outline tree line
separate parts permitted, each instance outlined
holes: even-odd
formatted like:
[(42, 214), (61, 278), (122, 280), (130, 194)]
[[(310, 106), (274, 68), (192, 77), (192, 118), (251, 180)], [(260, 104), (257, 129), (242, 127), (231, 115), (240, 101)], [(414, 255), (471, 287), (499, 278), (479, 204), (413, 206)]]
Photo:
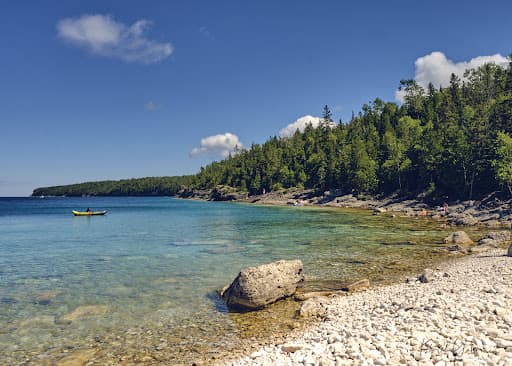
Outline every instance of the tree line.
[(492, 64), (486, 64), (476, 69), (468, 70), (462, 79), (453, 74), (447, 87), (436, 88), (431, 84), (425, 89), (413, 80), (402, 80), (399, 86), (405, 100), (401, 106), (378, 99), (363, 106), (361, 111), (347, 123), (340, 122), (332, 127), (332, 115), (328, 107), (324, 108), (322, 119), (318, 129), (310, 126), (288, 138), (272, 138), (263, 144), (253, 144), (250, 148), (219, 162), (215, 162), (201, 169), (197, 177), (199, 188), (211, 188), (217, 185), (227, 185), (255, 194), (291, 187), (301, 187), (323, 191), (335, 189), (345, 193), (422, 194), (426, 196), (445, 197), (452, 199), (471, 199), (495, 190), (506, 189), (512, 194), (512, 58), (507, 68)]
[(81, 196), (85, 195), (94, 196), (173, 196), (180, 190), (193, 184), (196, 176), (190, 175), (188, 176), (160, 177), (152, 177), (117, 180), (90, 182), (59, 186), (38, 188), (33, 191), (32, 196)]
[(507, 68), (490, 63), (466, 72), (462, 79), (452, 73), (449, 86), (436, 88), (430, 83), (425, 89), (413, 80), (402, 80), (399, 87), (404, 99), (402, 105), (377, 99), (363, 106), (361, 111), (347, 122), (334, 123), (328, 106), (324, 107), (320, 125), (315, 128), (309, 124), (302, 132), (297, 130), (291, 137), (273, 137), (263, 144), (254, 144), (248, 149), (237, 151), (224, 160), (215, 162), (201, 168), (198, 174), (191, 176), (134, 179), (118, 181), (96, 182), (65, 186), (36, 189), (33, 195), (173, 195), (183, 188), (211, 189), (219, 185), (226, 185), (251, 194), (258, 194), (293, 187), (319, 190), (336, 190), (341, 193), (420, 195), (427, 197), (447, 197), (451, 199), (473, 199), (495, 190), (512, 191), (512, 55)]

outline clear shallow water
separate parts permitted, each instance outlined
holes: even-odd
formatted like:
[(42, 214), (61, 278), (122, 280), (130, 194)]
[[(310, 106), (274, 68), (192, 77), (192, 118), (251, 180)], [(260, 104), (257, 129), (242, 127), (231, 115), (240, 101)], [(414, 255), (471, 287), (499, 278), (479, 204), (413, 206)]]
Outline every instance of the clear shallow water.
[[(439, 255), (432, 250), (444, 236), (436, 224), (426, 220), (400, 220), (382, 216), (373, 216), (367, 211), (324, 210), (292, 207), (273, 207), (158, 198), (44, 198), (0, 199), (0, 350), (0, 364), (36, 364), (51, 361), (63, 356), (67, 350), (98, 347), (110, 355), (127, 354), (129, 347), (148, 354), (159, 354), (158, 344), (164, 344), (165, 360), (173, 360), (173, 353), (200, 353), (208, 347), (224, 347), (241, 335), (241, 316), (228, 314), (214, 291), (232, 280), (241, 268), (280, 259), (302, 258), (307, 276), (344, 282), (368, 277), (375, 281), (384, 281), (398, 272), (414, 268), (415, 261), (429, 261)], [(71, 209), (109, 209), (108, 216), (72, 217)], [(70, 316), (74, 309), (94, 305), (85, 316)], [(406, 245), (407, 240), (414, 240), (417, 245)]]

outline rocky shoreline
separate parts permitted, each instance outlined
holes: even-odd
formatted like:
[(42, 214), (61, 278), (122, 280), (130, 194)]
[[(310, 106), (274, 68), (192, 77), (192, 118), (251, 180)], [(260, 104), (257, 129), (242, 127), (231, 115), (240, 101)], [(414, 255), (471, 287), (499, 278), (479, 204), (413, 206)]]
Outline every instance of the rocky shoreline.
[(494, 192), (479, 200), (455, 201), (440, 201), (436, 204), (420, 198), (400, 197), (395, 195), (374, 197), (358, 196), (351, 194), (344, 194), (334, 191), (328, 191), (321, 193), (311, 190), (290, 189), (271, 192), (265, 194), (249, 196), (246, 192), (240, 192), (230, 187), (220, 186), (211, 190), (202, 190), (188, 189), (178, 192), (177, 197), (181, 198), (216, 201), (227, 201), (269, 205), (313, 206), (324, 207), (354, 208), (374, 210), (375, 214), (385, 214), (407, 216), (425, 216), (444, 221), (449, 225), (456, 226), (468, 226), (481, 225), (491, 228), (499, 228), (512, 229), (512, 198), (502, 198), (499, 192)]
[(290, 335), (282, 342), (264, 346), (241, 358), (224, 361), (224, 365), (371, 365), (512, 365), (512, 318), (510, 312), (512, 305), (512, 260), (503, 249), (492, 249), (483, 253), (450, 260), (431, 270), (427, 270), (417, 278), (409, 278), (405, 282), (388, 286), (378, 287), (348, 296), (319, 297), (323, 313), (318, 322), (306, 331)]
[[(244, 357), (224, 362), (223, 365), (366, 365), (402, 364), (407, 365), (512, 365), (512, 319), (507, 309), (512, 308), (511, 261), (501, 247), (510, 242), (510, 230), (490, 232), (475, 243), (470, 240), (464, 232), (456, 232), (445, 239), (446, 250), (451, 253), (475, 255), (448, 259), (434, 270), (427, 270), (415, 279), (408, 278), (405, 283), (373, 288), (366, 292), (354, 294), (348, 297), (337, 294), (309, 298), (303, 304), (305, 316), (317, 317), (318, 323), (305, 332), (293, 333), (285, 337), (284, 341), (263, 346)], [(373, 210), (374, 214), (404, 217), (426, 216), (441, 222), (444, 227), (473, 226), (498, 230), (512, 228), (512, 200), (500, 199), (497, 194), (491, 194), (479, 201), (450, 202), (433, 205), (418, 199), (391, 197), (368, 198), (325, 192), (321, 195), (314, 191), (292, 190), (273, 192), (257, 196), (251, 196), (223, 187), (210, 191), (188, 193), (188, 198), (205, 200), (242, 202), (256, 204), (351, 208)]]

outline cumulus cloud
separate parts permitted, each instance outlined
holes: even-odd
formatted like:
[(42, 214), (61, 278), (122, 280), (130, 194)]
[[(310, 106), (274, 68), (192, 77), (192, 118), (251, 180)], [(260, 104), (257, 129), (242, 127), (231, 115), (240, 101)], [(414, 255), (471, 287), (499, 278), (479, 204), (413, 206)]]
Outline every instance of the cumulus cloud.
[[(447, 58), (443, 52), (433, 52), (432, 53), (418, 58), (415, 62), (415, 81), (425, 89), (431, 81), (436, 88), (441, 86), (446, 87), (449, 83), (450, 77), (452, 73), (458, 76), (462, 79), (464, 72), (468, 69), (476, 68), (487, 63), (494, 63), (501, 66), (506, 66), (508, 63), (508, 59), (500, 54), (485, 56), (480, 56), (473, 58), (469, 61), (455, 62)], [(396, 99), (403, 102), (404, 92), (396, 90)]]
[[(306, 115), (299, 118), (285, 127), (278, 132), (281, 137), (290, 137), (298, 130), (301, 132), (303, 132), (307, 125), (310, 124), (315, 128), (319, 126), (322, 120), (321, 118), (308, 115)], [(332, 122), (329, 126), (333, 127), (336, 125)]]
[(161, 107), (161, 105), (153, 101), (149, 101), (144, 105), (146, 110), (153, 111), (160, 109)]
[(209, 29), (208, 29), (204, 26), (203, 26), (199, 28), (199, 33), (203, 35), (205, 38), (212, 39), (214, 38), (212, 34)]
[(228, 132), (229, 133), (215, 135), (203, 138), (199, 147), (194, 148), (191, 152), (191, 156), (208, 155), (218, 156), (224, 158), (228, 157), (230, 153), (234, 153), (236, 149), (239, 150), (243, 148), (242, 144), (239, 140), (238, 136)]
[(60, 38), (78, 47), (84, 48), (93, 53), (98, 55), (121, 60), (128, 62), (134, 62), (148, 64), (160, 62), (171, 55), (173, 51), (172, 45), (168, 43), (151, 40), (145, 37), (146, 33), (151, 26), (153, 22), (143, 19), (137, 21), (130, 26), (124, 24), (113, 19), (109, 16), (98, 14), (96, 15), (84, 15), (74, 18), (66, 18), (57, 22), (57, 33)]

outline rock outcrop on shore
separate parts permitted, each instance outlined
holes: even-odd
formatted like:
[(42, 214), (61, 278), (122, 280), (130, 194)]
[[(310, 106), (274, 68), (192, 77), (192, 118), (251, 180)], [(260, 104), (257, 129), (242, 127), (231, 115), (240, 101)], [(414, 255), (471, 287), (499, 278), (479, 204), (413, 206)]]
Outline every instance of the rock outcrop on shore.
[(511, 241), (511, 235), (510, 231), (508, 231), (502, 230), (504, 231), (490, 232), (484, 237), (478, 240), (478, 245), (488, 245), (496, 247), (502, 244), (504, 244)]
[(506, 256), (504, 249), (494, 249), (485, 253), (461, 258), (447, 262), (429, 272), (427, 282), (414, 281), (383, 287), (373, 288), (367, 291), (344, 297), (336, 296), (324, 297), (311, 302), (310, 310), (321, 317), (322, 321), (313, 326), (306, 332), (289, 336), (284, 342), (264, 347), (243, 358), (224, 363), (232, 366), (259, 365), (439, 365), (512, 365), (512, 359), (512, 269), (512, 258)]
[(257, 310), (286, 297), (292, 296), (295, 292), (299, 283), (304, 280), (303, 267), (302, 261), (298, 260), (283, 260), (275, 262), (243, 269), (231, 284), (223, 289), (220, 294), (230, 309), (241, 311)]
[(219, 201), (233, 201), (273, 205), (288, 205), (303, 206), (314, 205), (332, 207), (357, 208), (371, 210), (376, 214), (395, 214), (407, 216), (424, 216), (444, 220), (447, 224), (455, 226), (463, 226), (484, 225), (489, 227), (512, 229), (512, 199), (499, 198), (497, 193), (492, 193), (480, 200), (474, 200), (449, 202), (444, 206), (442, 201), (437, 204), (428, 203), (421, 197), (414, 198), (394, 196), (375, 197), (361, 196), (339, 192), (335, 190), (321, 193), (313, 190), (307, 190), (295, 188), (269, 192), (265, 194), (249, 196), (247, 192), (240, 192), (231, 187), (219, 186), (210, 190), (186, 189), (177, 193), (178, 197), (184, 198)]

